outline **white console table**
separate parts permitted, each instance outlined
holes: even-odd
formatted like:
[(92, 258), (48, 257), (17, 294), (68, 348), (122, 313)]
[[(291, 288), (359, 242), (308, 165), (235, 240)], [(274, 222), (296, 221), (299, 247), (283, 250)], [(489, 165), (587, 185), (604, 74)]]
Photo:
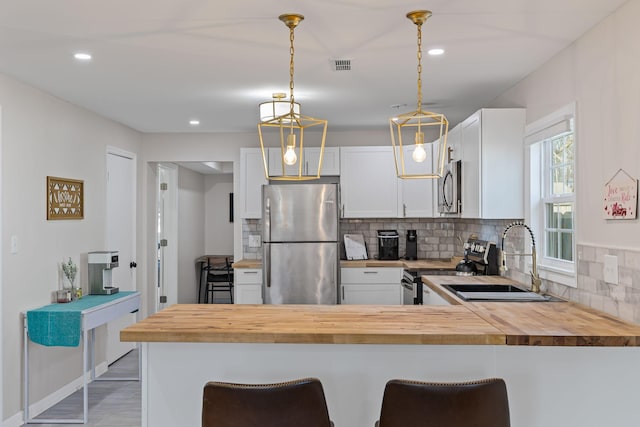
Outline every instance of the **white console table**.
[[(88, 295), (77, 301), (64, 304), (53, 304), (23, 313), (24, 343), (24, 388), (24, 423), (29, 424), (86, 424), (88, 420), (88, 382), (100, 379), (95, 377), (95, 358), (94, 354), (95, 328), (129, 313), (139, 313), (141, 298), (140, 292), (132, 292), (122, 292), (111, 295)], [(29, 340), (47, 346), (78, 346), (81, 339), (83, 354), (83, 419), (58, 419), (30, 418), (29, 411)], [(112, 378), (108, 380), (140, 380), (140, 374), (141, 370), (139, 365), (138, 378)], [(33, 318), (32, 335), (29, 331), (29, 317)], [(35, 321), (41, 319), (47, 321)], [(64, 330), (63, 334), (59, 333)]]

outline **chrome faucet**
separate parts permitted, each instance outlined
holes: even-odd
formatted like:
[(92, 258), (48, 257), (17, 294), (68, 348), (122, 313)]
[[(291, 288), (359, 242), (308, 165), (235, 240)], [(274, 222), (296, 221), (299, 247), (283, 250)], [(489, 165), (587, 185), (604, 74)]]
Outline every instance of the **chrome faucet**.
[[(541, 281), (537, 269), (537, 258), (535, 242), (535, 238), (531, 228), (522, 222), (517, 221), (512, 223), (507, 226), (502, 235), (501, 248), (502, 264), (500, 268), (500, 275), (503, 276), (507, 270), (506, 261), (506, 255), (521, 256), (532, 256), (532, 270), (530, 271), (531, 277), (531, 290), (536, 293), (540, 293)], [(531, 254), (509, 253), (504, 252), (504, 241), (510, 229), (515, 227), (523, 227), (528, 231), (531, 237), (532, 245)]]

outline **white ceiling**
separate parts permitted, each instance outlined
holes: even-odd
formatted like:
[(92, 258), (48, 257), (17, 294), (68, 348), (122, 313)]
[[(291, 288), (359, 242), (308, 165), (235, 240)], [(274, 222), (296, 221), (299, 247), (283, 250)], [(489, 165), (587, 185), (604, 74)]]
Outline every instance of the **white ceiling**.
[[(288, 92), (289, 60), (289, 30), (276, 18), (283, 13), (302, 13), (306, 18), (295, 31), (295, 95), (306, 115), (328, 119), (330, 129), (356, 129), (388, 126), (388, 118), (398, 112), (391, 105), (402, 105), (400, 113), (415, 110), (417, 90), (416, 26), (404, 16), (415, 9), (431, 9), (434, 15), (423, 27), (423, 50), (438, 46), (447, 50), (444, 56), (423, 58), (424, 101), (428, 110), (445, 113), (453, 124), (484, 105), (529, 74), (625, 2), (621, 0), (281, 0), (276, 2), (261, 0), (210, 1), (196, 0), (5, 0), (0, 13), (0, 72), (143, 132), (235, 132), (256, 130), (258, 103), (269, 100), (273, 92)], [(332, 71), (330, 59), (352, 59), (352, 71)], [(71, 56), (78, 51), (90, 52), (94, 59), (89, 63), (79, 63)], [(194, 117), (202, 123), (196, 128), (187, 123)]]

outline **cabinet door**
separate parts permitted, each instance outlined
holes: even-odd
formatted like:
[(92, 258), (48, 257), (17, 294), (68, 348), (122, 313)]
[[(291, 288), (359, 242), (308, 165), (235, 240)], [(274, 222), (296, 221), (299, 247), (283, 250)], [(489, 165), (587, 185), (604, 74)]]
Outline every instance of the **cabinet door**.
[[(295, 148), (295, 152), (298, 157), (298, 161), (293, 165), (287, 165), (283, 162), (281, 149), (276, 147), (267, 148), (268, 156), (268, 161), (269, 175), (272, 176), (293, 175), (298, 175), (300, 162), (300, 153), (298, 147)], [(302, 173), (305, 174), (305, 169), (303, 165)]]
[[(317, 171), (320, 155), (320, 147), (314, 147), (305, 148), (303, 157), (301, 163), (297, 162), (293, 165), (289, 165), (283, 164), (281, 150), (276, 147), (272, 147), (268, 149), (268, 157), (269, 172), (270, 176), (282, 176), (283, 174), (292, 175), (298, 175), (300, 163), (302, 166), (302, 175), (315, 175)], [(339, 147), (325, 147), (324, 152), (321, 176), (338, 176), (340, 168), (339, 161)], [(300, 161), (299, 147), (295, 151)]]
[(423, 285), (423, 305), (451, 305), (450, 303), (434, 291), (430, 289), (425, 285)]
[(482, 172), (481, 208), (480, 213), (482, 218), (492, 219), (497, 218), (524, 218), (524, 147), (523, 143), (525, 122), (525, 109), (509, 108), (511, 109), (482, 109)]
[(460, 146), (462, 165), (462, 211), (461, 216), (464, 218), (480, 218), (482, 177), (481, 176), (481, 158), (482, 154), (481, 137), (481, 110), (464, 121), (461, 127), (461, 139)]
[(260, 219), (262, 215), (261, 202), (262, 204), (262, 185), (268, 184), (265, 176), (261, 149), (257, 148), (241, 148), (240, 165), (240, 217), (250, 219)]
[(262, 295), (262, 284), (234, 284), (234, 304), (263, 304)]
[[(340, 156), (339, 147), (325, 147), (324, 151), (322, 168), (321, 172), (321, 176), (340, 176)], [(317, 169), (320, 155), (320, 147), (311, 147), (305, 149), (305, 161), (307, 173), (314, 174)]]
[(342, 284), (342, 304), (359, 304), (382, 305), (398, 305), (402, 304), (402, 288), (400, 284)]
[(462, 124), (459, 124), (449, 131), (447, 138), (447, 152), (445, 156), (445, 163), (454, 161), (461, 160), (462, 156), (461, 147), (461, 142)]
[(398, 217), (398, 179), (395, 172), (392, 147), (341, 147), (340, 152), (341, 189), (342, 205), (342, 216), (346, 218), (393, 218)]
[[(434, 187), (437, 183), (437, 179), (399, 179), (399, 185), (401, 197), (400, 216), (405, 218), (434, 217)], [(405, 171), (409, 174), (430, 174), (434, 172), (433, 144), (425, 144), (425, 149), (427, 152), (427, 159), (421, 163), (414, 162), (411, 157), (415, 146), (407, 146), (403, 147), (405, 162)]]

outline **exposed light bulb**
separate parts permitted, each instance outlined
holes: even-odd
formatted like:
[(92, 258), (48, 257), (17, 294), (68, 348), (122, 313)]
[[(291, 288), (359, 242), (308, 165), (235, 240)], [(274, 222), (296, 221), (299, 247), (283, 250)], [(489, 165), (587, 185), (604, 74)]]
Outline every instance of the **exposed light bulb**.
[(293, 146), (287, 146), (287, 149), (284, 155), (283, 159), (285, 164), (289, 165), (293, 165), (295, 164), (297, 160), (297, 156), (296, 154)]
[(297, 156), (295, 152), (296, 138), (296, 134), (292, 133), (287, 136), (287, 148), (283, 158), (284, 163), (288, 165), (294, 165), (297, 160)]
[(427, 154), (424, 148), (424, 133), (419, 130), (415, 135), (415, 148), (412, 154), (412, 157), (415, 162), (419, 163), (423, 162), (426, 158)]
[(427, 156), (427, 154), (423, 146), (423, 144), (416, 144), (416, 146), (412, 154), (412, 157), (415, 162), (419, 163), (424, 162)]

